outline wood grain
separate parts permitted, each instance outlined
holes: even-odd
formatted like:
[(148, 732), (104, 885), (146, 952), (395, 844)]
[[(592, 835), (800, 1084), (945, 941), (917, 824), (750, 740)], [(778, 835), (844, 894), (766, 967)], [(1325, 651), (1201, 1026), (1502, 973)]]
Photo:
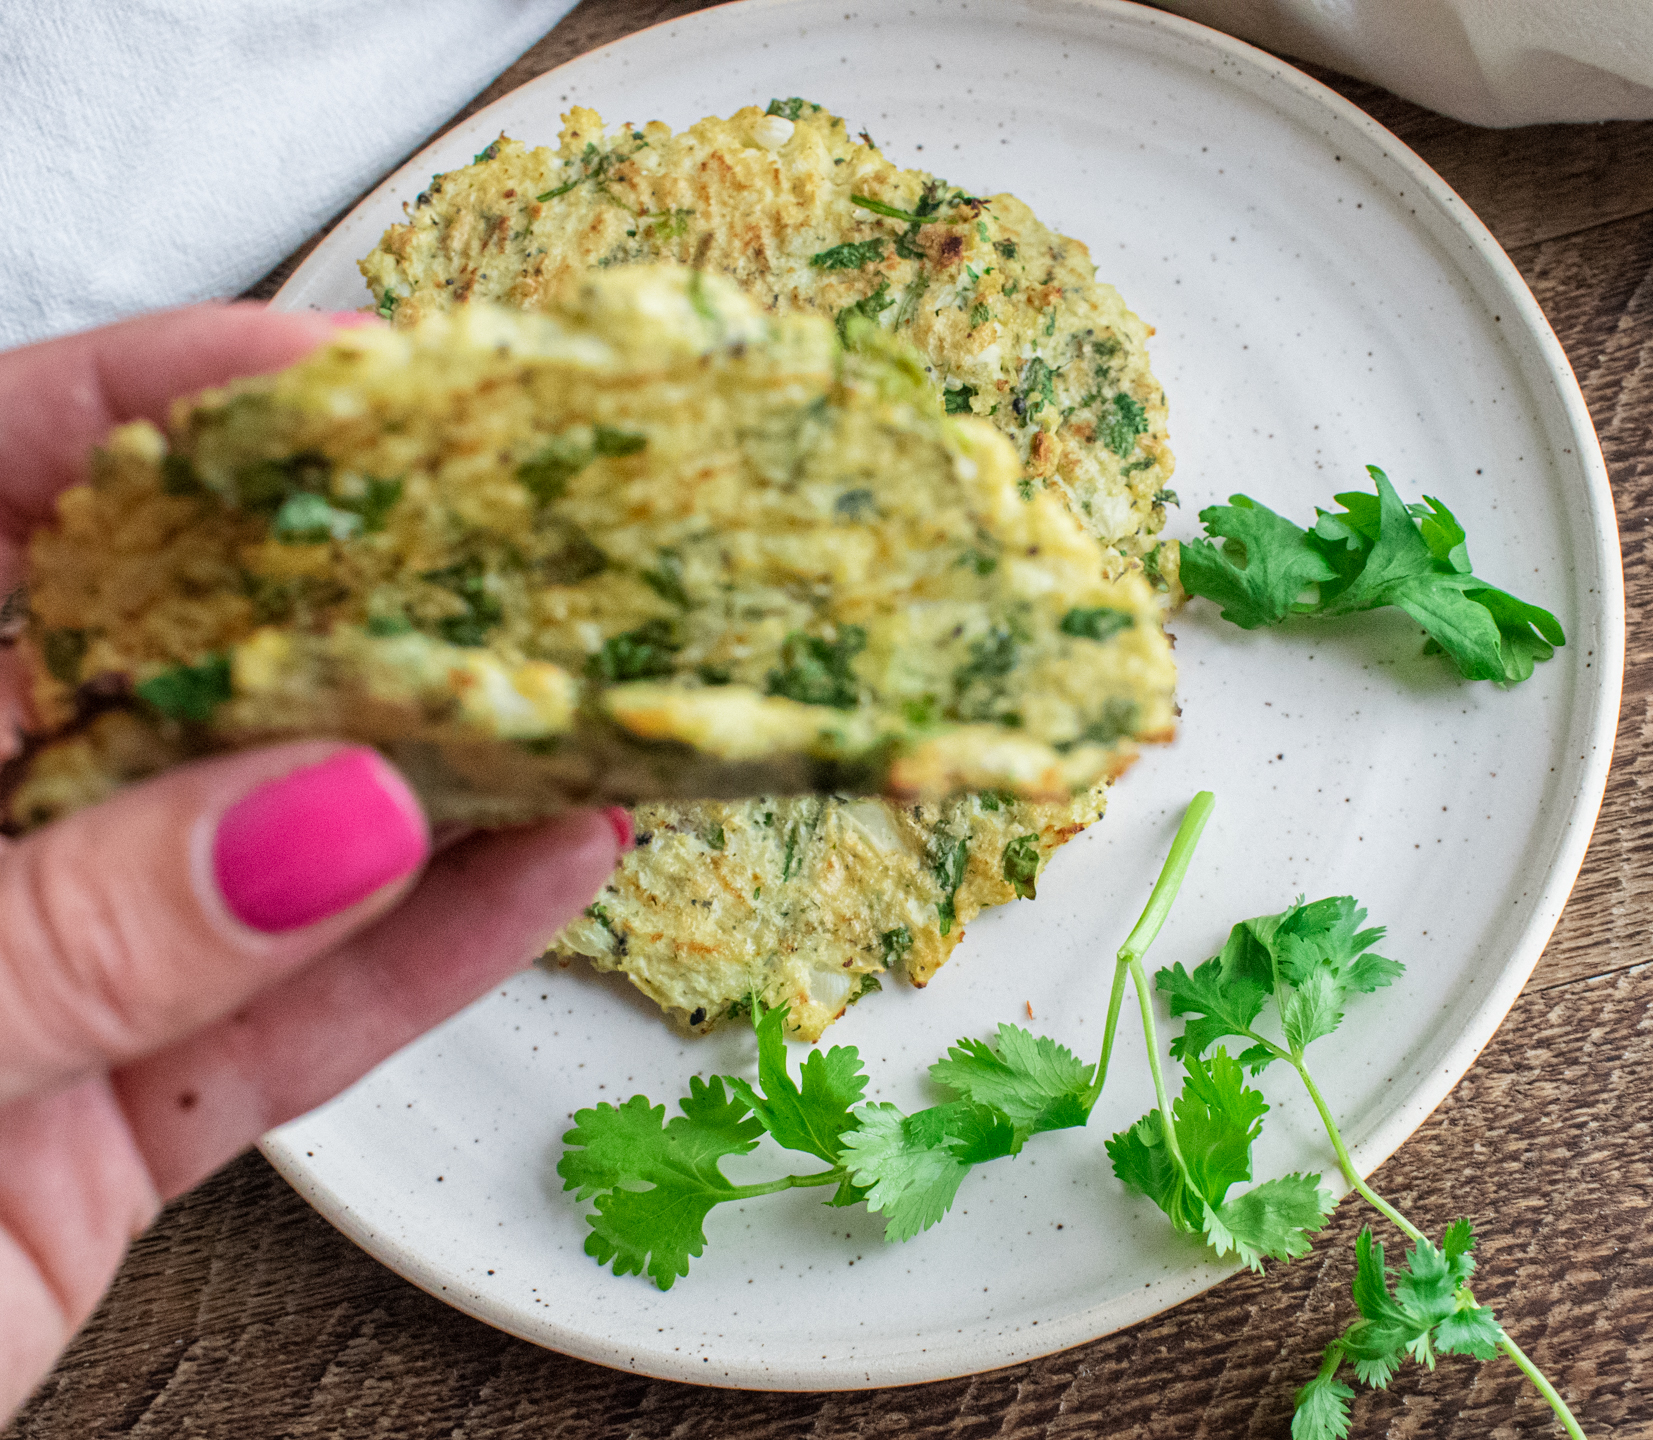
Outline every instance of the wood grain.
[[(1293, 1390), (1314, 1372), (1319, 1350), (1349, 1317), (1348, 1278), (1360, 1211), (1345, 1203), (1309, 1258), (1233, 1280), (1157, 1319), (1061, 1355), (966, 1380), (872, 1393), (772, 1395), (704, 1390), (620, 1374), (530, 1347), (461, 1316), (394, 1277), (320, 1221), (257, 1156), (246, 1156), (171, 1208), (135, 1248), (104, 1305), (2, 1440), (90, 1440), (94, 1437), (381, 1437), (483, 1440), (780, 1440), (900, 1434), (926, 1437), (1285, 1436)], [(1653, 123), (1483, 131), (1441, 118), (1365, 84), (1313, 71), (1398, 134), (1454, 185), (1510, 251), (1566, 347), (1601, 435), (1619, 511), (1630, 613), (1624, 706), (1606, 804), (1577, 889), (1529, 988), (1458, 1089), (1376, 1177), (1376, 1184), (1432, 1230), (1460, 1212), (1485, 1217), (1478, 1293), (1561, 1386), (1594, 1439), (1653, 1435), (1653, 965), (1653, 824), (1642, 795), (1653, 778), (1653, 643), (1640, 622), (1653, 600)], [(1356, 1406), (1355, 1436), (1530, 1437), (1560, 1433), (1511, 1365), (1447, 1358), (1433, 1374), (1409, 1372), (1387, 1393), (1365, 1393)], [(697, 4), (587, 0), (465, 112), (564, 59)], [(257, 287), (271, 294), (298, 256)]]

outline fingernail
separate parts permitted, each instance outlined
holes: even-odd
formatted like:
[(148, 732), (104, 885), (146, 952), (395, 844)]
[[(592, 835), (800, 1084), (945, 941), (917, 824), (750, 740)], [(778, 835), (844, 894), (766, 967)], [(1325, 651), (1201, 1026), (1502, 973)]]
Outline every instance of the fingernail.
[(261, 786), (232, 806), (221, 819), (214, 839), (213, 864), (219, 890), (232, 913), (246, 925), (264, 932), (288, 931), (341, 912), (424, 863), (430, 847), (425, 818), (401, 778), (375, 752), (355, 748)]
[(634, 826), (630, 811), (622, 807), (610, 807), (604, 812), (615, 833), (618, 852), (622, 854), (629, 852), (634, 846)]
[(336, 311), (329, 314), (327, 318), (335, 329), (351, 329), (379, 325), (384, 323), (376, 313), (363, 311)]

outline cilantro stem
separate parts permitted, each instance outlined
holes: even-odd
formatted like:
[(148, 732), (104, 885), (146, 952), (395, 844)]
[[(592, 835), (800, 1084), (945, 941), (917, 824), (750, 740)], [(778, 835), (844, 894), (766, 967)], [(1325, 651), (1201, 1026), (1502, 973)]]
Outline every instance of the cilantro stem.
[(847, 1167), (839, 1166), (826, 1171), (802, 1175), (790, 1175), (773, 1181), (732, 1188), (725, 1200), (745, 1199), (776, 1193), (793, 1188), (810, 1188), (840, 1182), (847, 1177)]
[(1349, 1154), (1338, 1127), (1325, 1101), (1313, 1080), (1300, 1053), (1291, 1053), (1287, 1057), (1299, 1075), (1318, 1111), (1346, 1179), (1361, 1196), (1415, 1243), (1427, 1243), (1427, 1237), (1397, 1210), (1374, 1191), (1358, 1173)]
[(1109, 1000), (1102, 1048), (1088, 1091), (1093, 1106), (1099, 1096), (1108, 1070), (1124, 993), (1124, 988), (1128, 973), (1128, 965), (1117, 962)]
[(1201, 791), (1190, 801), (1145, 908), (1117, 954), (1102, 1051), (1090, 1087), (1093, 1096), (1100, 1094), (1111, 1056), (1127, 971), (1137, 991), (1142, 1015), (1145, 1040), (1168, 1153), (1186, 1177), (1186, 1166), (1178, 1148), (1158, 1052), (1157, 1027), (1153, 1013), (1152, 993), (1141, 962), (1162, 927), (1177, 896), (1216, 800), (1212, 791)]
[(1560, 1395), (1544, 1374), (1508, 1335), (1500, 1324), (1500, 1347), (1518, 1366), (1549, 1404), (1572, 1440), (1587, 1440), (1581, 1427)]
[(1126, 962), (1138, 995), (1144, 1030), (1148, 1061), (1153, 1080), (1161, 1130), (1167, 1153), (1191, 1189), (1196, 1189), (1177, 1140), (1170, 1102), (1158, 1053), (1157, 1028), (1153, 1013), (1152, 992), (1139, 958), (1131, 955)]
[(1140, 962), (1159, 933), (1183, 882), (1195, 849), (1215, 803), (1214, 793), (1202, 790), (1191, 800), (1177, 832), (1162, 870), (1143, 912), (1118, 953), (1119, 963)]
[[(1107, 1074), (1118, 1023), (1126, 977), (1133, 961), (1140, 972), (1140, 961), (1157, 936), (1175, 900), (1215, 801), (1214, 793), (1202, 790), (1190, 801), (1145, 909), (1117, 954), (1116, 967), (1107, 1014), (1103, 1044), (1089, 1089), (1092, 1105), (1101, 1092)], [(1143, 1012), (1150, 1052), (1153, 1056), (1158, 1040), (1150, 1009)], [(1155, 1074), (1158, 1081), (1157, 1057)]]

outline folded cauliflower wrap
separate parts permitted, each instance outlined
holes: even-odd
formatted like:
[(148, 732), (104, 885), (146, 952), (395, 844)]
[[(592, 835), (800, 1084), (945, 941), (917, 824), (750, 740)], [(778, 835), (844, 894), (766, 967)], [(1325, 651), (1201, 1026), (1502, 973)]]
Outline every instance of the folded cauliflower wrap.
[(1137, 740), (1169, 736), (1174, 674), (1153, 591), (1137, 572), (1105, 579), (1096, 546), (1053, 493), (1022, 494), (1015, 450), (985, 421), (943, 414), (939, 393), (911, 352), (870, 327), (847, 348), (826, 319), (764, 313), (726, 282), (686, 267), (645, 265), (592, 273), (541, 315), (473, 305), (402, 330), (349, 330), (297, 366), (180, 404), (165, 435), (144, 424), (120, 429), (30, 548), (28, 656), (38, 732), (9, 799), (13, 827), (36, 825), (164, 765), (214, 750), (320, 733), (373, 743), (405, 770), (435, 820), (514, 824), (576, 803), (826, 792), (927, 799), (982, 789), (1039, 801), (1068, 798), (1127, 765)]

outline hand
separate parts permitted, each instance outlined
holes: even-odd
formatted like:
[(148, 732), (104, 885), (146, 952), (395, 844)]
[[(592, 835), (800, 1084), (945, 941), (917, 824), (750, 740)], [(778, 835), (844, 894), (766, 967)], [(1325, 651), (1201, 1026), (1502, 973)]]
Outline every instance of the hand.
[[(596, 891), (631, 837), (624, 812), (575, 811), (537, 828), (470, 836), (432, 859), (428, 825), (405, 781), (373, 750), (317, 740), (222, 757), (177, 769), (15, 842), (0, 840), (0, 1424), (20, 1404), (97, 1302), (131, 1241), (165, 1202), (222, 1165), (262, 1132), (325, 1101), (388, 1055), (531, 960)], [(29, 531), (52, 520), (57, 493), (82, 478), (87, 452), (115, 422), (162, 417), (172, 397), (293, 362), (353, 317), (283, 315), (252, 306), (199, 306), (0, 355), (0, 583), (16, 584)], [(22, 714), (21, 686), (11, 652), (0, 652), (0, 723)]]

